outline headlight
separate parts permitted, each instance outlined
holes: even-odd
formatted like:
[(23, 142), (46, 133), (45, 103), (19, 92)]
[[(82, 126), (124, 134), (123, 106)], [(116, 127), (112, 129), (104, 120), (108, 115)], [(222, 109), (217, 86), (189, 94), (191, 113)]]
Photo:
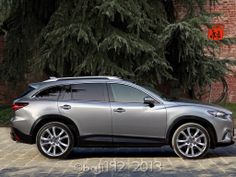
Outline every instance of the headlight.
[(228, 119), (228, 117), (226, 113), (219, 111), (210, 111), (210, 110), (207, 112), (215, 117), (224, 119)]

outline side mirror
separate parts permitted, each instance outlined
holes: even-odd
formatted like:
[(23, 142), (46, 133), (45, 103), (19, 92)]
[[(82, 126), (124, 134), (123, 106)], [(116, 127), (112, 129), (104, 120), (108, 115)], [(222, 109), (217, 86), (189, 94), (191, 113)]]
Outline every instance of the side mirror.
[(144, 104), (148, 104), (150, 107), (154, 107), (155, 103), (155, 100), (153, 98), (149, 97), (145, 97), (144, 100)]

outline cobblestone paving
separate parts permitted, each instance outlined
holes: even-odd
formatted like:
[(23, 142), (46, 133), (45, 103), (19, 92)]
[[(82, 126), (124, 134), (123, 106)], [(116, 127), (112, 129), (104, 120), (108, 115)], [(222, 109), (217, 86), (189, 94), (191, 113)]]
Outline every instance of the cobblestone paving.
[(236, 144), (228, 147), (218, 148), (210, 151), (205, 159), (191, 161), (189, 160), (184, 160), (176, 156), (172, 150), (168, 147), (156, 148), (137, 148), (133, 149), (129, 148), (123, 148), (107, 149), (99, 148), (83, 149), (75, 148), (68, 159), (64, 160), (50, 160), (40, 155), (35, 145), (29, 145), (13, 142), (9, 136), (9, 128), (0, 128), (0, 177), (11, 176), (23, 177), (28, 176), (36, 176), (40, 177), (47, 176), (74, 176), (84, 176), (88, 177), (99, 176), (118, 176), (122, 177), (157, 176), (184, 176), (188, 177), (193, 176), (236, 176)]

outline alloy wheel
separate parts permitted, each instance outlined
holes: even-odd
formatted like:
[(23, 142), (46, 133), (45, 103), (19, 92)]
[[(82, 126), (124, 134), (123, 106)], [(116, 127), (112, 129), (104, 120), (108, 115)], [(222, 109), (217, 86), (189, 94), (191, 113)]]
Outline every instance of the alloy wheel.
[(210, 137), (207, 130), (202, 126), (196, 123), (187, 123), (182, 125), (175, 131), (175, 132), (172, 138), (172, 146), (177, 155), (178, 155), (183, 158), (194, 159), (200, 158), (204, 156), (207, 152), (210, 146)]
[(207, 144), (207, 140), (206, 136), (199, 128), (193, 127), (188, 127), (180, 132), (178, 137), (177, 138), (177, 146), (180, 152), (184, 154), (185, 156), (190, 157), (195, 157), (200, 155), (205, 151)]
[(37, 143), (36, 141), (39, 151), (45, 156), (51, 158), (63, 158), (67, 156), (70, 152), (74, 146), (74, 139), (73, 135), (70, 130), (65, 124), (57, 122), (52, 122), (43, 126), (39, 131), (37, 135)]

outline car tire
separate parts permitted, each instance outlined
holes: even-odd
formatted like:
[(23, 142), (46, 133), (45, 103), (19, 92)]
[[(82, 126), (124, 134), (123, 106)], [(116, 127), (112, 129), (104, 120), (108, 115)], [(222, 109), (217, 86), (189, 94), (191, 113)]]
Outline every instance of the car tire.
[(36, 142), (38, 149), (40, 153), (48, 158), (66, 158), (74, 147), (74, 137), (70, 129), (65, 124), (58, 122), (50, 122), (41, 127), (37, 134), (36, 138)]
[(180, 157), (186, 159), (198, 159), (204, 157), (208, 151), (208, 150), (210, 146), (210, 137), (208, 132), (204, 127), (199, 124), (195, 123), (186, 123), (177, 128), (173, 135), (171, 144), (176, 154)]

